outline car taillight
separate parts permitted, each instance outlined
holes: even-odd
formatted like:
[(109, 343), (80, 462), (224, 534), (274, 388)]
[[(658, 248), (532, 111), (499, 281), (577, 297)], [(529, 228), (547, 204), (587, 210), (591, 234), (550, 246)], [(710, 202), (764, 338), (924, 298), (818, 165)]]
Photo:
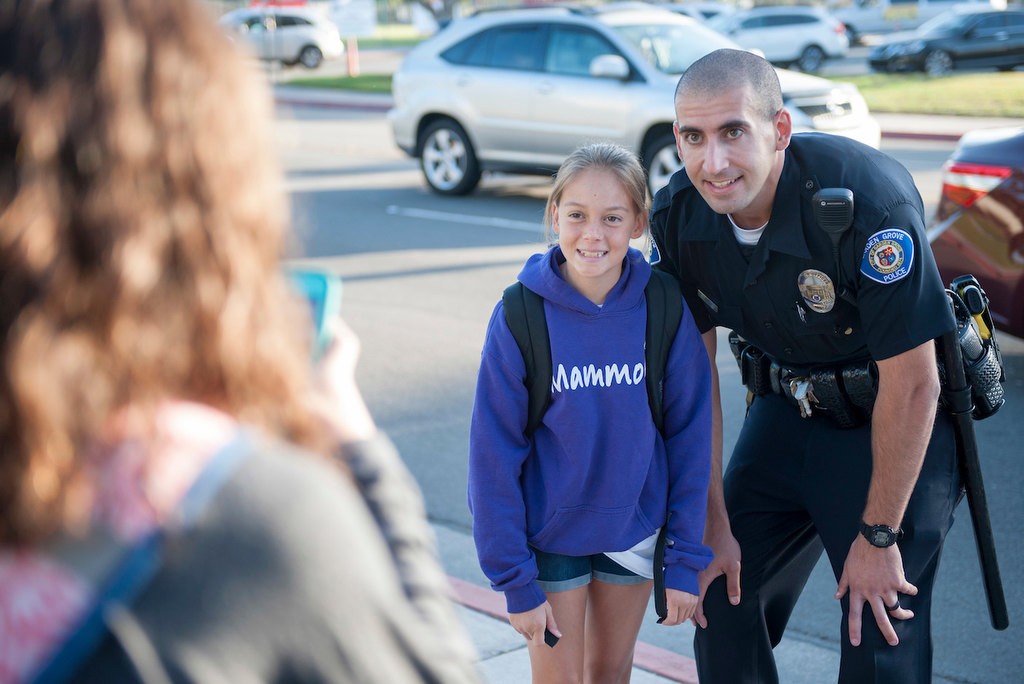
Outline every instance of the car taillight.
[(969, 207), (979, 199), (990, 192), (1012, 173), (1012, 169), (1008, 167), (960, 162), (949, 160), (944, 166), (942, 195), (946, 198), (965, 208)]

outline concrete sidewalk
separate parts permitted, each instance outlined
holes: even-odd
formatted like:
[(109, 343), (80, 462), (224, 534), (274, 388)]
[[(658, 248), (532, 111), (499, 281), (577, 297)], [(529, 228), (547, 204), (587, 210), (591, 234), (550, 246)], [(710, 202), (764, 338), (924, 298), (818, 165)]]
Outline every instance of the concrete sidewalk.
[[(880, 125), (883, 138), (933, 140), (954, 142), (964, 133), (971, 130), (1022, 126), (1022, 120), (1010, 118), (946, 116), (907, 114), (877, 113), (873, 115)], [(282, 85), (276, 85), (273, 90), (276, 102), (281, 106), (335, 108), (345, 110), (386, 112), (393, 103), (390, 93), (379, 94)]]

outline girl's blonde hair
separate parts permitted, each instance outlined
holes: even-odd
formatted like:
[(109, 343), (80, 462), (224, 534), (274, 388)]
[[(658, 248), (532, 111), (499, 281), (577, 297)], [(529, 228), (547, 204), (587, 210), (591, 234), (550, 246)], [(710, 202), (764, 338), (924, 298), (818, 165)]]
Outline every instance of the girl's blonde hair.
[(574, 180), (581, 172), (591, 169), (602, 169), (612, 172), (618, 179), (646, 225), (648, 206), (648, 192), (645, 172), (636, 156), (624, 147), (609, 143), (592, 143), (576, 149), (561, 165), (555, 177), (554, 184), (546, 205), (544, 217), (545, 235), (549, 243), (556, 241), (552, 226), (552, 214), (563, 196), (566, 186)]
[(297, 308), (280, 273), (288, 218), (281, 171), (273, 156), (271, 103), (258, 71), (239, 55), (198, 0), (11, 0), (0, 5), (0, 398), (0, 545), (35, 543), (69, 521), (69, 492), (83, 470), (83, 456), (113, 412), (129, 406), (148, 414), (164, 398), (204, 402), (270, 432), (313, 447), (326, 444), (320, 426), (304, 407), (310, 385), (310, 362)]

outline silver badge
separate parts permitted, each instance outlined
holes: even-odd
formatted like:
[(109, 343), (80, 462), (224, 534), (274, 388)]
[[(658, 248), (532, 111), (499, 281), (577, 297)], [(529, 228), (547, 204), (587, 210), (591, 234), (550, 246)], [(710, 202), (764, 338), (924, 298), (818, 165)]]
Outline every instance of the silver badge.
[(833, 309), (836, 299), (835, 288), (830, 277), (823, 272), (813, 269), (809, 269), (800, 273), (798, 279), (798, 288), (803, 299), (811, 310), (818, 313), (827, 313)]

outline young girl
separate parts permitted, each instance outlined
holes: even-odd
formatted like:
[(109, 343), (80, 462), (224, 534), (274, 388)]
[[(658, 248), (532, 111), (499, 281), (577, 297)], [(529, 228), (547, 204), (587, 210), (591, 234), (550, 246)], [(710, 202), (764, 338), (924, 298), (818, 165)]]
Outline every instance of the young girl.
[[(496, 590), (504, 592), (511, 625), (527, 639), (534, 681), (628, 682), (637, 634), (651, 594), (654, 543), (661, 526), (669, 526), (665, 563), (669, 625), (682, 623), (693, 615), (698, 598), (698, 574), (711, 560), (710, 550), (702, 544), (711, 450), (710, 363), (686, 305), (664, 372), (665, 435), (656, 429), (647, 397), (644, 360), (646, 321), (645, 289), (651, 267), (629, 241), (645, 234), (647, 198), (644, 173), (635, 156), (617, 145), (595, 144), (580, 148), (565, 161), (557, 175), (545, 214), (546, 225), (557, 237), (557, 245), (529, 259), (517, 279), (543, 298), (551, 345), (553, 375), (551, 402), (534, 434), (526, 434), (528, 398), (525, 363), (498, 304), (490, 320), (481, 362), (470, 437), (469, 498), (480, 565)], [(554, 647), (545, 644), (545, 629), (560, 639)]]

